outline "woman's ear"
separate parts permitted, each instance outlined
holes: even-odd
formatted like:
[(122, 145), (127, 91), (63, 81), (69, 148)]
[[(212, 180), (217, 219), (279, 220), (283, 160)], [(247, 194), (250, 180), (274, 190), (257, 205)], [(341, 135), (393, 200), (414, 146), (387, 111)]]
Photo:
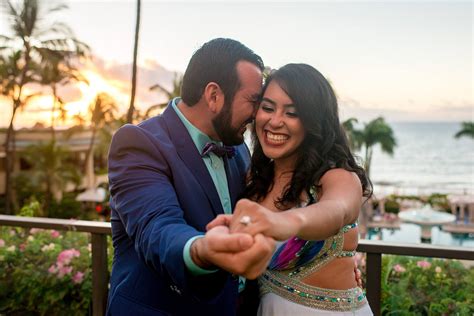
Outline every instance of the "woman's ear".
[(214, 113), (219, 113), (224, 103), (224, 96), (222, 91), (220, 87), (217, 83), (213, 82), (209, 82), (206, 86), (204, 90), (204, 96), (207, 104), (210, 111)]

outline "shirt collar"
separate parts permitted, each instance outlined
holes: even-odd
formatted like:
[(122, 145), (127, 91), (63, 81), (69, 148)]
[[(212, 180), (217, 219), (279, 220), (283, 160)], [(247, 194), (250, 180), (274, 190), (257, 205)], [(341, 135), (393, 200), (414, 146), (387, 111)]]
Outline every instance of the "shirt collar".
[(172, 100), (171, 104), (173, 108), (184, 125), (190, 135), (193, 142), (200, 153), (201, 153), (204, 147), (207, 143), (212, 142), (222, 145), (222, 142), (218, 142), (213, 140), (207, 135), (202, 132), (189, 121), (179, 109), (177, 105), (181, 99), (178, 97)]

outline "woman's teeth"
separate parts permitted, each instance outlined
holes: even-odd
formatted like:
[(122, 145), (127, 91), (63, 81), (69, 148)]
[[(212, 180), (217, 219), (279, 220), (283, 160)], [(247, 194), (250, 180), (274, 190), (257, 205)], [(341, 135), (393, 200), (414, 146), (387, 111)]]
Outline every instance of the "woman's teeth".
[(267, 138), (271, 141), (276, 142), (286, 142), (284, 141), (288, 140), (289, 136), (285, 135), (278, 134), (274, 134), (268, 131), (266, 133)]

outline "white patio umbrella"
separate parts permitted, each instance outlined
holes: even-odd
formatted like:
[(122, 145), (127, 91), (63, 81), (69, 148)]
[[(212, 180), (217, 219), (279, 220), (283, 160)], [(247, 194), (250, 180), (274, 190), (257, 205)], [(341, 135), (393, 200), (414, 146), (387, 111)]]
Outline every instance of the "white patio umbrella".
[(86, 202), (102, 202), (105, 200), (106, 196), (106, 190), (103, 188), (99, 187), (95, 189), (88, 189), (85, 191), (77, 195), (76, 199), (77, 201)]

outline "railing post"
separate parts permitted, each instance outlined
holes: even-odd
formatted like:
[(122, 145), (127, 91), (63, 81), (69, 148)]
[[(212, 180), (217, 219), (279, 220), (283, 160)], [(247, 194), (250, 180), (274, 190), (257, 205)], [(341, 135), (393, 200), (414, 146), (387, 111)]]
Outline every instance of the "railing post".
[(367, 298), (370, 306), (375, 316), (379, 316), (381, 313), (381, 283), (382, 261), (382, 257), (380, 253), (373, 253), (367, 252), (366, 271), (366, 280)]
[(107, 261), (107, 235), (93, 233), (91, 234), (92, 254), (92, 290), (93, 288), (92, 308), (93, 316), (101, 316), (105, 315), (106, 309), (108, 290), (109, 275)]

